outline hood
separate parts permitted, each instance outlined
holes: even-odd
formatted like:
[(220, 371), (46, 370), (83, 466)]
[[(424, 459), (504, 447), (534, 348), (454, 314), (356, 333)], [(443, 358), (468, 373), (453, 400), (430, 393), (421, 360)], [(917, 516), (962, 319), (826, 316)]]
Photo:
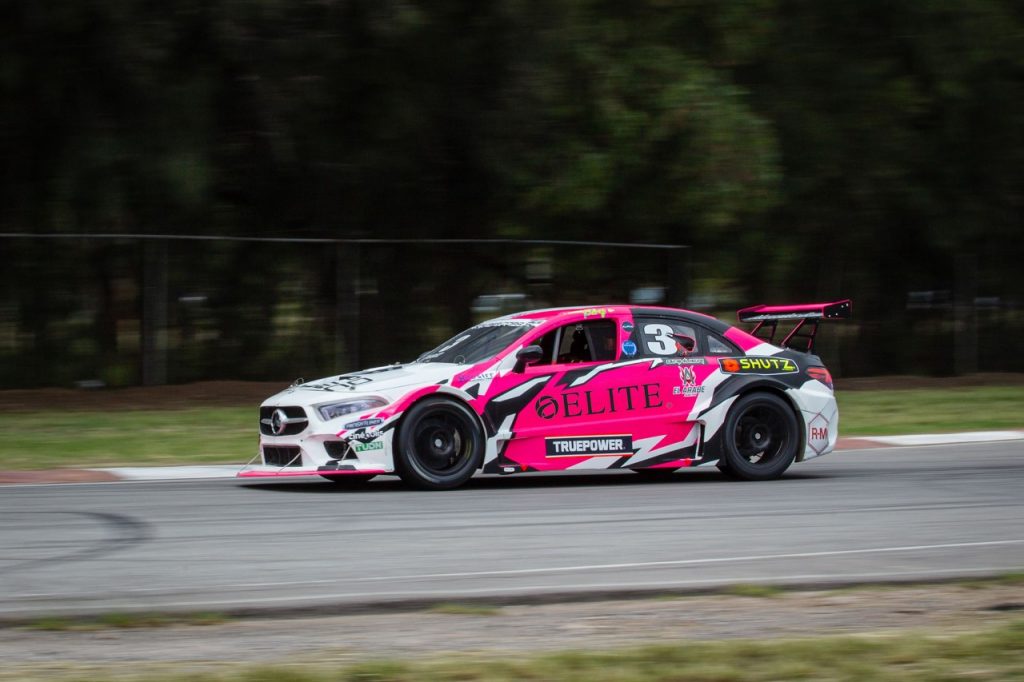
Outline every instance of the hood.
[(410, 363), (403, 365), (393, 365), (314, 380), (290, 387), (264, 401), (264, 405), (309, 405), (320, 404), (353, 396), (372, 394), (394, 400), (411, 388), (435, 384), (443, 380), (449, 380), (461, 370), (465, 370), (467, 366), (444, 363)]

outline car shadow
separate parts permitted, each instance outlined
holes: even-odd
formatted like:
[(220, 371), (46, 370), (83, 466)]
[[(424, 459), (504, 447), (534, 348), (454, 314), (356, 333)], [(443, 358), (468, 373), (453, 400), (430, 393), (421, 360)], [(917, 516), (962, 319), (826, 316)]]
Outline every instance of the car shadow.
[[(477, 475), (460, 488), (444, 492), (457, 495), (460, 491), (484, 490), (526, 489), (641, 486), (689, 485), (759, 485), (755, 482), (738, 481), (727, 476), (716, 469), (712, 468), (671, 473), (655, 477), (623, 470), (594, 473), (557, 472), (531, 473), (508, 475)], [(341, 485), (329, 480), (250, 481), (238, 483), (239, 487), (255, 490), (292, 493), (357, 495), (362, 494), (379, 494), (389, 492), (421, 492), (405, 484), (395, 476), (382, 476), (371, 481), (354, 485)], [(832, 478), (828, 474), (790, 473), (784, 475), (778, 482), (795, 482)]]

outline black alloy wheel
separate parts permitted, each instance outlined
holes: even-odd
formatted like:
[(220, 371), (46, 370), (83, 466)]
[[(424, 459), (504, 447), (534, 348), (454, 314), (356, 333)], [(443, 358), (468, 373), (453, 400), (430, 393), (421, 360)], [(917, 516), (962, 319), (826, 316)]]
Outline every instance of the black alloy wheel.
[(405, 415), (399, 430), (395, 455), (397, 470), (404, 482), (421, 489), (440, 490), (455, 488), (466, 482), (481, 465), (484, 451), (484, 435), (476, 416), (469, 407), (460, 402), (439, 398), (429, 398), (414, 405)]
[(739, 398), (728, 413), (724, 427), (723, 460), (719, 467), (724, 472), (742, 480), (767, 480), (777, 478), (788, 468), (795, 458), (799, 447), (798, 422), (793, 409), (784, 399), (770, 393), (750, 393)]

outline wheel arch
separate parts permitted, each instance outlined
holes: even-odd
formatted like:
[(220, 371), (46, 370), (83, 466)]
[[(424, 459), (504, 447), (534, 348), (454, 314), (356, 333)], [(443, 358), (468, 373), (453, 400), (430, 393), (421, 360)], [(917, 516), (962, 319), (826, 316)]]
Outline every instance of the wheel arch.
[[(745, 386), (729, 399), (734, 402), (749, 395), (759, 393), (766, 393), (781, 398), (790, 408), (796, 420), (797, 426), (797, 438), (798, 442), (797, 453), (793, 461), (798, 462), (803, 461), (806, 444), (806, 425), (801, 411), (785, 387), (765, 381), (758, 381)], [(716, 430), (714, 436), (704, 442), (704, 446), (717, 460), (721, 460), (722, 454), (722, 447), (720, 436), (724, 433), (722, 428)]]
[[(484, 439), (484, 447), (487, 448), (488, 430), (481, 414), (467, 400), (468, 395), (463, 392), (450, 389), (444, 390), (448, 387), (442, 387), (439, 390), (420, 396), (405, 406), (402, 414), (395, 425), (395, 447), (397, 448), (398, 435), (402, 428), (410, 411), (417, 405), (426, 401), (442, 400), (463, 405), (472, 413)], [(480, 465), (478, 471), (483, 469), (483, 460)], [(395, 457), (395, 464), (397, 472), (397, 457)]]
[(785, 387), (767, 382), (759, 382), (738, 394), (738, 398), (743, 397), (751, 393), (760, 392), (772, 394), (783, 399), (790, 408), (796, 420), (798, 446), (794, 462), (803, 462), (806, 445), (806, 437), (807, 427), (802, 412)]

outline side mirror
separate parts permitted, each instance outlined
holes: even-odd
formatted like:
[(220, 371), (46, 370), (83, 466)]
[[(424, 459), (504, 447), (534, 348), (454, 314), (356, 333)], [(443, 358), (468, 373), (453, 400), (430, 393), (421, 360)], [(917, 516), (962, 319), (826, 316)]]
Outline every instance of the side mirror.
[(522, 373), (527, 365), (536, 363), (543, 359), (544, 352), (540, 345), (530, 345), (520, 350), (516, 355), (517, 361), (513, 369), (514, 373)]
[(686, 354), (692, 353), (696, 347), (696, 342), (694, 338), (685, 335), (677, 334), (673, 334), (673, 336)]

